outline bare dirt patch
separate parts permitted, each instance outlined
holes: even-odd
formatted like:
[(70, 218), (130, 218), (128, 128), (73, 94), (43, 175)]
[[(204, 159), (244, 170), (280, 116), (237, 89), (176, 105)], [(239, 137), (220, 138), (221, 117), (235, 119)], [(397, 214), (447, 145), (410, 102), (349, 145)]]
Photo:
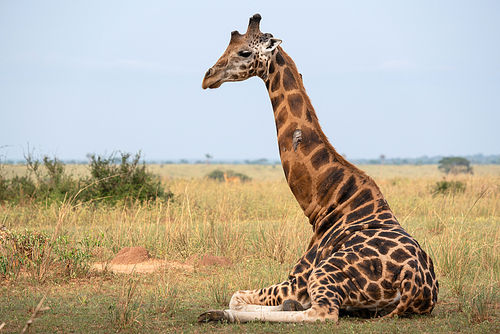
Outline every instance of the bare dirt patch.
[(195, 266), (205, 267), (206, 266), (232, 266), (233, 264), (228, 258), (224, 257), (215, 256), (211, 254), (205, 254), (201, 255), (197, 254), (189, 257), (185, 262), (169, 261), (151, 258), (149, 252), (143, 247), (125, 247), (119, 251), (117, 255), (109, 262), (105, 263), (96, 263), (91, 267), (95, 270), (101, 271), (105, 269), (117, 273), (151, 273), (162, 268), (174, 268), (181, 269), (192, 272)]
[(209, 253), (207, 254), (202, 254), (204, 255), (196, 254), (195, 254), (191, 256), (186, 259), (185, 263), (194, 265), (203, 266), (215, 266), (213, 265), (222, 266), (233, 266), (233, 265), (232, 261), (225, 257), (215, 256)]

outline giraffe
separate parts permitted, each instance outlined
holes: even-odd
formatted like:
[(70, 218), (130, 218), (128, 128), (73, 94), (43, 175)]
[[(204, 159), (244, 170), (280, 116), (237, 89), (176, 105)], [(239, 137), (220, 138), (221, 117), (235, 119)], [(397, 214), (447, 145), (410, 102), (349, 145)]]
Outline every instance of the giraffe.
[(257, 320), (275, 322), (293, 322), (338, 321), (339, 315), (348, 312), (389, 317), (406, 314), (430, 314), (437, 302), (438, 284), (431, 259), (415, 239), (406, 232), (396, 219), (375, 181), (336, 152), (319, 125), (318, 119), (303, 85), (302, 79), (293, 61), (280, 45), (282, 41), (260, 31), (261, 15), (255, 14), (250, 20), (246, 33), (232, 32), (229, 46), (213, 67), (208, 70), (203, 80), (202, 88), (219, 88), (224, 82), (241, 81), (256, 75), (263, 80), (268, 91), (274, 113), (280, 157), (286, 180), (292, 192), (312, 226), (313, 234), (307, 249), (291, 271), (288, 280), (260, 289), (235, 292), (231, 299), (228, 310), (211, 310), (199, 315), (198, 322), (219, 321), (244, 322)]

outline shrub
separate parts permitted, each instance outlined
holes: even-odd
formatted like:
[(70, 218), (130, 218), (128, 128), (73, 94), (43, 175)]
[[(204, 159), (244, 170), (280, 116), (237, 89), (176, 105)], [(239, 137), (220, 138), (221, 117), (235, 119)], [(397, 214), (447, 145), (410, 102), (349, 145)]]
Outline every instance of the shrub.
[(114, 154), (107, 158), (93, 155), (89, 156), (90, 160), (89, 170), (91, 176), (84, 182), (85, 186), (84, 190), (80, 196), (84, 200), (104, 200), (114, 204), (128, 199), (142, 202), (152, 200), (158, 198), (167, 200), (172, 198), (174, 194), (164, 188), (159, 177), (147, 171), (145, 163), (140, 164), (140, 152), (134, 156), (133, 161), (129, 161), (130, 154), (126, 153), (121, 153), (120, 164), (115, 163), (116, 160)]
[(215, 170), (213, 171), (207, 175), (207, 178), (211, 179), (221, 182), (225, 181), (224, 180), (224, 172), (220, 170)]
[(52, 273), (56, 270), (65, 276), (74, 277), (81, 277), (87, 275), (91, 267), (92, 255), (92, 250), (103, 245), (102, 235), (96, 238), (88, 235), (82, 239), (71, 242), (67, 236), (63, 235), (56, 238), (54, 242), (49, 241), (49, 237), (45, 231), (26, 230), (23, 232), (10, 232), (2, 239), (0, 239), (0, 275), (7, 277), (17, 277), (21, 269), (26, 269), (29, 275), (33, 278), (41, 280), (46, 278), (48, 273)]
[(434, 195), (441, 194), (445, 195), (450, 193), (454, 194), (465, 191), (466, 186), (463, 182), (459, 181), (448, 181), (444, 180), (436, 183), (434, 187), (432, 187), (431, 191)]

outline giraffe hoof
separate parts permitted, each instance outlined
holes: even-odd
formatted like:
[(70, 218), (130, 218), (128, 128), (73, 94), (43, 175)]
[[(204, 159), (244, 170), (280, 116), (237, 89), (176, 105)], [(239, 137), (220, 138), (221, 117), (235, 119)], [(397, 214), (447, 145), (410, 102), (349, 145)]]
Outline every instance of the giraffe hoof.
[(227, 316), (224, 311), (220, 310), (211, 310), (201, 314), (198, 318), (198, 323), (203, 323), (215, 321), (227, 321), (229, 320)]
[(304, 309), (302, 305), (298, 302), (293, 300), (285, 300), (283, 304), (283, 311), (303, 311)]

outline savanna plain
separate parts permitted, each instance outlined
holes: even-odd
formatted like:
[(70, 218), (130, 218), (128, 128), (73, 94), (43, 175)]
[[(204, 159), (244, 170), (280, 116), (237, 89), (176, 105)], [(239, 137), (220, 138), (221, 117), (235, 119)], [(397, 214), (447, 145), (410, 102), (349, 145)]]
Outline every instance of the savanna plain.
[[(30, 333), (207, 333), (211, 332), (236, 333), (500, 333), (500, 165), (475, 165), (473, 174), (445, 175), (434, 165), (412, 166), (373, 165), (359, 166), (376, 180), (402, 226), (416, 238), (433, 259), (440, 284), (439, 302), (430, 316), (413, 316), (390, 319), (381, 318), (365, 319), (346, 317), (335, 323), (296, 324), (268, 323), (227, 324), (221, 323), (197, 324), (197, 315), (209, 309), (227, 308), (232, 293), (237, 290), (260, 288), (286, 279), (290, 269), (305, 250), (312, 235), (312, 230), (287, 185), (280, 166), (230, 165), (150, 165), (147, 169), (161, 176), (162, 182), (174, 195), (172, 199), (107, 205), (79, 202), (77, 198), (67, 198), (59, 202), (3, 204), (0, 208), (0, 224), (18, 236), (16, 247), (2, 246), (3, 261), (0, 266), (0, 327), (0, 333), (20, 333), (31, 317)], [(151, 272), (115, 273), (108, 265), (122, 247), (145, 247), (153, 259), (166, 264)], [(250, 181), (229, 183), (206, 178), (215, 169), (244, 174), (250, 177)], [(203, 265), (197, 260), (208, 254), (225, 258), (231, 265)], [(85, 166), (70, 166), (73, 174), (86, 173)], [(20, 173), (20, 166), (5, 166), (7, 173)]]

